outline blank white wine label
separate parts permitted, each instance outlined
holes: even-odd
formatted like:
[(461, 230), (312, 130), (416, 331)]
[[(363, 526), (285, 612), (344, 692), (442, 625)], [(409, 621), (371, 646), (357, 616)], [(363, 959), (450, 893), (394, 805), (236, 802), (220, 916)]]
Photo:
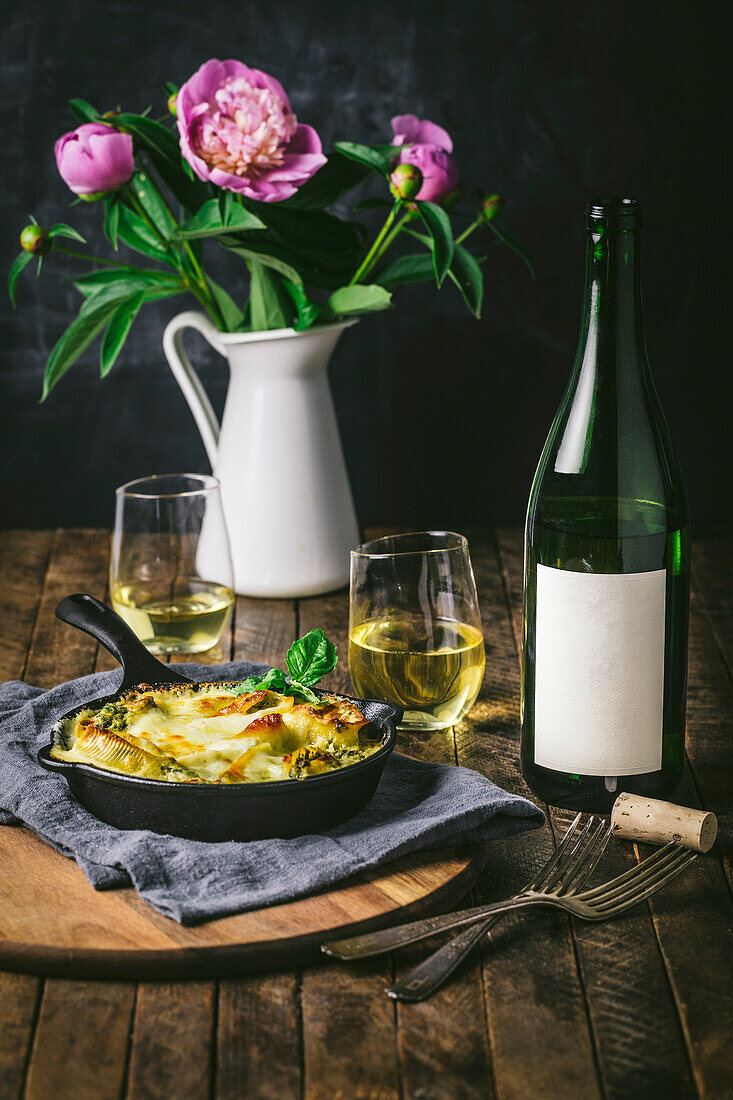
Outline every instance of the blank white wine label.
[(662, 762), (666, 570), (629, 574), (597, 574), (577, 572), (537, 565), (537, 587), (535, 717), (535, 762), (542, 767), (574, 774), (612, 776), (639, 774), (660, 770)]

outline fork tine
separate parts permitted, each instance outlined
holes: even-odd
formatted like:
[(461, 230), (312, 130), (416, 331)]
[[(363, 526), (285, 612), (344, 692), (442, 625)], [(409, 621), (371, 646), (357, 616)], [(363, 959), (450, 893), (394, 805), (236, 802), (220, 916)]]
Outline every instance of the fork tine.
[(593, 902), (599, 894), (604, 894), (611, 889), (623, 884), (638, 874), (640, 869), (645, 869), (665, 858), (667, 853), (672, 850), (676, 850), (680, 847), (676, 842), (672, 841), (652, 854), (640, 863), (620, 875), (597, 887), (584, 891), (583, 900)]
[(595, 818), (591, 816), (582, 828), (566, 858), (559, 863), (542, 885), (542, 891), (548, 893), (558, 893), (563, 882), (573, 873), (574, 869), (583, 858), (583, 846), (590, 831), (595, 822)]
[(640, 892), (627, 897), (623, 900), (601, 909), (602, 915), (606, 918), (618, 915), (631, 907), (644, 901), (658, 892), (669, 882), (676, 877), (698, 858), (698, 853), (688, 850), (682, 850), (682, 858), (674, 865), (669, 867), (661, 877), (657, 877)]
[(605, 851), (613, 831), (610, 824), (606, 825), (601, 821), (586, 850), (583, 863), (578, 869), (573, 879), (565, 884), (563, 891), (564, 896), (573, 895), (581, 891), (583, 887), (590, 877)]
[(526, 889), (538, 889), (540, 885), (557, 864), (564, 854), (575, 834), (583, 813), (578, 813), (552, 855), (540, 870), (535, 878), (527, 885)]
[(676, 852), (670, 852), (667, 858), (640, 872), (631, 880), (598, 898), (591, 902), (594, 908), (605, 911), (607, 907), (615, 905), (640, 894), (647, 886), (652, 885), (665, 876), (668, 872), (679, 864), (683, 865), (687, 862), (685, 849), (677, 848)]

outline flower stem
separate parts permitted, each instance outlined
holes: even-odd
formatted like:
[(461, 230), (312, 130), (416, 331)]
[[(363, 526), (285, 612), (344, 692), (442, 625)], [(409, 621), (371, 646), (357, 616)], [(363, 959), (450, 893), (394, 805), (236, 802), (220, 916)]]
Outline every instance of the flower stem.
[(480, 215), (455, 239), (455, 243), (458, 244), (462, 243), (467, 237), (485, 222), (485, 217), (482, 210)]
[(379, 249), (388, 235), (399, 210), (402, 205), (402, 200), (397, 199), (391, 209), (381, 229), (372, 245), (350, 281), (349, 286), (358, 283), (372, 267), (374, 263)]
[(374, 256), (370, 265), (370, 270), (382, 258), (392, 244), (395, 239), (416, 215), (416, 211), (412, 210), (405, 211), (404, 217), (391, 230)]

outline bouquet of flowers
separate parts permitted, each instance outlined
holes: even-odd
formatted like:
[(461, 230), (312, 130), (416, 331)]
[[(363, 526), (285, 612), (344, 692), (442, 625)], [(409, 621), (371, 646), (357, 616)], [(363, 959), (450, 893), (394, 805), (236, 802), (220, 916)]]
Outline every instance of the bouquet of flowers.
[[(44, 398), (89, 345), (101, 334), (101, 376), (115, 364), (140, 308), (149, 301), (192, 293), (221, 332), (258, 331), (291, 327), (299, 331), (390, 306), (393, 290), (403, 284), (432, 280), (454, 284), (471, 312), (479, 318), (483, 293), (482, 258), (468, 250), (465, 241), (484, 226), (531, 264), (524, 245), (496, 222), (502, 206), (498, 194), (480, 198), (477, 209), (468, 214), (460, 208), (460, 178), (450, 135), (435, 123), (408, 114), (392, 118), (393, 140), (377, 146), (338, 141), (327, 156), (315, 129), (298, 121), (278, 80), (239, 61), (210, 59), (179, 88), (166, 84), (169, 114), (177, 121), (177, 131), (148, 113), (99, 112), (82, 99), (71, 100), (70, 109), (81, 124), (55, 142), (57, 170), (79, 201), (98, 202), (104, 213), (104, 233), (115, 253), (123, 245), (153, 261), (145, 266), (89, 255), (77, 247), (87, 241), (66, 222), (44, 229), (33, 220), (21, 233), (22, 250), (12, 265), (8, 285), (13, 302), (17, 278), (35, 256), (39, 268), (50, 250), (96, 266), (70, 279), (83, 298), (79, 312), (50, 352), (44, 376)], [(386, 220), (372, 241), (359, 218), (343, 219), (327, 209), (374, 174), (384, 180), (385, 194), (356, 202), (351, 215), (383, 207)], [(239, 257), (248, 276), (248, 294), (231, 294), (207, 273), (204, 248), (210, 242)], [(396, 238), (409, 239), (412, 251), (391, 258)]]

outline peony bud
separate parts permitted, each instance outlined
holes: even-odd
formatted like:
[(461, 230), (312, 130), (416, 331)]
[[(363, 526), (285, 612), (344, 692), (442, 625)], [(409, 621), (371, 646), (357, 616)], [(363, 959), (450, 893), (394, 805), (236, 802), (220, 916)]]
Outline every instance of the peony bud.
[(37, 225), (33, 224), (25, 227), (20, 234), (20, 243), (22, 248), (33, 255), (40, 256), (45, 255), (52, 247), (52, 243), (47, 230)]
[(484, 221), (488, 222), (492, 220), (501, 212), (503, 205), (503, 200), (499, 194), (493, 194), (484, 199), (481, 204), (481, 209)]
[(423, 176), (421, 170), (415, 165), (404, 163), (396, 166), (390, 176), (390, 191), (395, 198), (407, 201), (414, 199), (421, 189), (423, 182)]
[(93, 199), (101, 193), (119, 190), (132, 176), (134, 171), (133, 139), (131, 135), (121, 132), (101, 123), (85, 123), (75, 130), (62, 136), (56, 143), (54, 149), (58, 171), (68, 187), (80, 197)]
[(167, 101), (167, 108), (169, 112), (174, 118), (178, 118), (177, 111), (177, 102), (178, 92), (173, 92), (169, 97)]

